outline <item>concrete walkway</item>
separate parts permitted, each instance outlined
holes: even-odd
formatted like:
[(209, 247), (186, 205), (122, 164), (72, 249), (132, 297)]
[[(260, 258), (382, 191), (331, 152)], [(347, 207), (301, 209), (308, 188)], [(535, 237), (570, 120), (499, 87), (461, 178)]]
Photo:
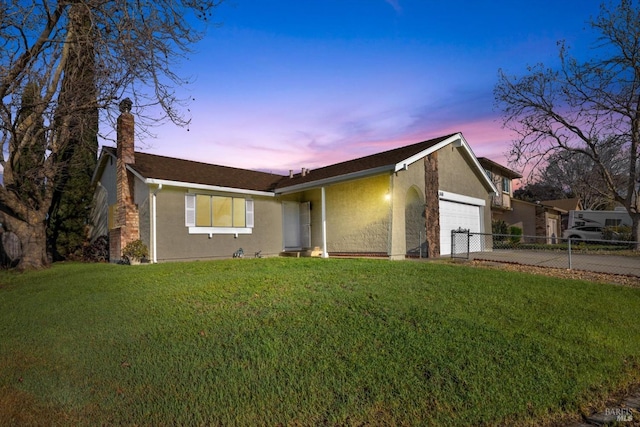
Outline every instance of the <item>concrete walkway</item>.
[[(569, 267), (569, 258), (567, 252), (541, 251), (496, 250), (489, 252), (478, 252), (470, 254), (470, 259), (477, 260), (503, 262), (527, 265), (568, 269)], [(576, 253), (572, 253), (571, 260), (571, 269), (613, 274), (630, 275), (640, 277), (640, 257), (612, 255), (607, 255)]]

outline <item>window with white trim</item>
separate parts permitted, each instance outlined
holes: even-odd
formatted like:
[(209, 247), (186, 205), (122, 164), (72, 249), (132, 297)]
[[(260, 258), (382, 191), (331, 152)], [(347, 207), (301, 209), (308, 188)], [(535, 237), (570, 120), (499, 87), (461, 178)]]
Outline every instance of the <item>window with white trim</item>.
[(502, 180), (502, 191), (506, 193), (508, 193), (510, 192), (510, 188), (511, 180), (505, 177), (503, 177)]
[(254, 204), (253, 200), (240, 197), (233, 197), (205, 194), (187, 193), (185, 196), (185, 226), (190, 227), (213, 229), (225, 229), (235, 230), (240, 229), (253, 228), (254, 224)]

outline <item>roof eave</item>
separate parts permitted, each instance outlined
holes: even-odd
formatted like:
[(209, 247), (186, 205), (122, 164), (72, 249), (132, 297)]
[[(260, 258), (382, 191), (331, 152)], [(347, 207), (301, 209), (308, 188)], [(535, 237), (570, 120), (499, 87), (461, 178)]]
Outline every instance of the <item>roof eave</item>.
[[(492, 160), (485, 157), (482, 157), (478, 159), (482, 167), (482, 162), (487, 163), (490, 168), (494, 168), (500, 171), (500, 174), (505, 177), (511, 179), (519, 179), (523, 177), (520, 173), (498, 163)], [(479, 160), (482, 159), (482, 161)]]
[(462, 135), (458, 133), (434, 145), (411, 156), (410, 157), (399, 162), (395, 166), (395, 172), (406, 170), (408, 166), (425, 157), (437, 151), (451, 143), (455, 143), (455, 141), (461, 139)]
[(115, 158), (109, 150), (102, 149), (98, 160), (96, 168), (94, 170), (91, 180), (91, 184), (94, 185), (98, 182), (103, 171), (105, 167), (106, 158), (110, 157)]
[(400, 162), (395, 165), (395, 171), (406, 170), (409, 165), (441, 149), (452, 143), (455, 147), (464, 149), (467, 155), (474, 163), (482, 180), (495, 196), (499, 195), (499, 191), (495, 185), (486, 175), (483, 168), (467, 142), (461, 133), (456, 133), (448, 138)]
[(194, 190), (216, 191), (248, 195), (271, 197), (275, 197), (275, 192), (245, 189), (212, 185), (176, 181), (151, 178), (141, 178), (146, 185), (159, 185), (186, 188)]
[(387, 172), (394, 172), (395, 165), (392, 164), (341, 175), (302, 183), (276, 189), (275, 194), (284, 194), (293, 193), (309, 189), (321, 187), (356, 179), (369, 177)]

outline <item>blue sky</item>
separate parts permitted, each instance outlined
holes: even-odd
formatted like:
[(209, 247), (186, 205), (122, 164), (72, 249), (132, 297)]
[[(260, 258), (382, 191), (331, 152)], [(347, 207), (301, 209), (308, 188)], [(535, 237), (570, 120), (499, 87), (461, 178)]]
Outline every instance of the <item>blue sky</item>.
[(289, 169), (314, 168), (459, 131), (463, 133), (477, 156), (484, 156), (505, 164), (512, 134), (502, 128), (501, 113), (494, 108), (493, 92), (499, 69), (522, 76), (527, 66), (541, 62), (552, 67), (558, 63), (557, 40), (566, 40), (577, 56), (587, 58), (594, 39), (586, 22), (599, 13), (599, 2), (590, 0), (533, 1), (347, 0), (229, 0), (218, 8), (215, 17), (223, 26), (209, 28), (205, 39), (195, 47), (196, 52), (180, 65), (179, 74), (192, 77), (195, 83), (178, 89), (178, 96), (194, 98), (189, 107), (192, 120), (189, 130), (167, 124), (152, 130), (158, 136), (139, 143), (138, 149), (151, 153), (244, 168), (286, 173)]

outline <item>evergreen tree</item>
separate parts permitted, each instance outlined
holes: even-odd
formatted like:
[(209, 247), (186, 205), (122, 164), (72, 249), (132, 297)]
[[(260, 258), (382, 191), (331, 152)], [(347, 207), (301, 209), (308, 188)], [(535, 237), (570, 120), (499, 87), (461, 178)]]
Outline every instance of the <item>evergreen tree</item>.
[(58, 171), (57, 182), (50, 211), (47, 233), (49, 244), (49, 250), (54, 260), (80, 257), (85, 240), (93, 192), (91, 185), (91, 178), (96, 165), (98, 145), (97, 139), (98, 125), (98, 114), (95, 84), (95, 39), (88, 9), (83, 5), (78, 3), (72, 5), (69, 12), (69, 30), (71, 37), (68, 61), (65, 68), (58, 105), (59, 116), (73, 116), (63, 134), (67, 140), (61, 153), (61, 160), (66, 163), (66, 167)]

